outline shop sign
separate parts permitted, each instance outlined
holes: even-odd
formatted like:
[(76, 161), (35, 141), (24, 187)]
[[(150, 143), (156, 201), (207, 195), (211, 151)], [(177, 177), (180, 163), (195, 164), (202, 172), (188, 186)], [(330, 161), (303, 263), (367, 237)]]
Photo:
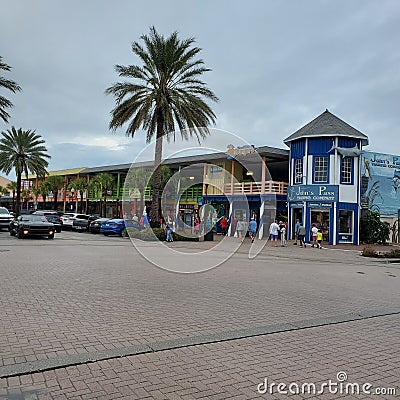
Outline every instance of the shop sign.
[(249, 154), (256, 153), (256, 149), (255, 149), (254, 145), (248, 145), (244, 146), (236, 147), (231, 144), (230, 143), (227, 147), (228, 149), (226, 153), (229, 156), (226, 158), (231, 159), (240, 155), (245, 156)]
[(330, 209), (332, 204), (330, 203), (313, 202), (309, 202), (308, 205), (309, 208), (316, 209)]
[(338, 200), (339, 189), (338, 185), (297, 185), (293, 186), (289, 186), (287, 189), (287, 200), (291, 202), (306, 201), (313, 201), (320, 202), (318, 201), (329, 202), (337, 202)]
[(303, 208), (304, 204), (303, 202), (290, 202), (289, 205), (290, 203), (290, 208)]

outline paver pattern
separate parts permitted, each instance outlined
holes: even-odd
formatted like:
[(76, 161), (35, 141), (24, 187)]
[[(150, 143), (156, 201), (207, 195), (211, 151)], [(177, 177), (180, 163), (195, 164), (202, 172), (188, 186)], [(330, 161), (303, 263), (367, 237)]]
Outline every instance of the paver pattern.
[[(40, 360), (52, 360), (68, 356), (118, 349), (199, 335), (220, 334), (229, 331), (391, 307), (400, 307), (400, 269), (396, 264), (389, 265), (359, 257), (358, 253), (333, 250), (300, 249), (295, 246), (284, 248), (266, 247), (260, 256), (253, 260), (248, 259), (246, 245), (225, 264), (205, 273), (187, 275), (171, 273), (155, 267), (143, 259), (126, 239), (94, 237), (90, 235), (63, 233), (53, 241), (5, 239), (3, 232), (0, 236), (0, 321), (0, 367), (26, 364)], [(14, 399), (77, 398), (231, 398), (260, 398), (255, 386), (266, 376), (286, 382), (302, 379), (334, 379), (338, 370), (345, 370), (351, 378), (374, 378), (373, 383), (382, 386), (395, 384), (393, 377), (398, 375), (399, 315), (383, 317), (211, 344), (187, 347), (102, 361), (1, 379), (0, 398)], [(190, 257), (200, 257), (194, 254), (181, 257), (184, 262), (190, 262)], [(184, 249), (187, 244), (174, 243), (175, 249)], [(196, 245), (204, 249), (213, 244), (204, 242)], [(204, 253), (201, 257), (213, 257)]]

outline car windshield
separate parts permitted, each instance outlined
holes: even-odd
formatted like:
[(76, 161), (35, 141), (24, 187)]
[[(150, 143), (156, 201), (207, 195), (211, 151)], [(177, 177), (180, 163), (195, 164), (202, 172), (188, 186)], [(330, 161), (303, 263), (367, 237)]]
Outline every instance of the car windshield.
[(8, 210), (6, 208), (0, 207), (0, 214), (9, 214)]
[(38, 222), (47, 222), (46, 218), (44, 216), (38, 215), (26, 215), (21, 217), (21, 221)]

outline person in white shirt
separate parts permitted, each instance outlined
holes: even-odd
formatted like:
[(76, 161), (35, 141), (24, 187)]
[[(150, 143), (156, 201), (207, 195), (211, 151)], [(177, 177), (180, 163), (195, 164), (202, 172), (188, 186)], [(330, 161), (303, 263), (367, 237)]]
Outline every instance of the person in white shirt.
[(312, 238), (312, 246), (310, 247), (314, 247), (314, 246), (318, 247), (317, 238), (318, 229), (315, 224), (312, 224), (311, 232)]
[(270, 226), (270, 237), (272, 242), (275, 242), (275, 246), (277, 246), (278, 235), (279, 225), (278, 226), (276, 219)]

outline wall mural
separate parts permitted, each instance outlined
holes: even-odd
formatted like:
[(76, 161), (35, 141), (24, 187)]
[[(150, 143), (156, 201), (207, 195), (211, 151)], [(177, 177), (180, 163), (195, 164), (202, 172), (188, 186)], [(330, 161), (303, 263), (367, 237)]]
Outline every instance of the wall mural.
[(379, 211), (382, 217), (397, 217), (400, 206), (400, 156), (370, 152), (363, 152), (362, 156), (361, 177), (361, 204), (362, 208), (374, 211)]

